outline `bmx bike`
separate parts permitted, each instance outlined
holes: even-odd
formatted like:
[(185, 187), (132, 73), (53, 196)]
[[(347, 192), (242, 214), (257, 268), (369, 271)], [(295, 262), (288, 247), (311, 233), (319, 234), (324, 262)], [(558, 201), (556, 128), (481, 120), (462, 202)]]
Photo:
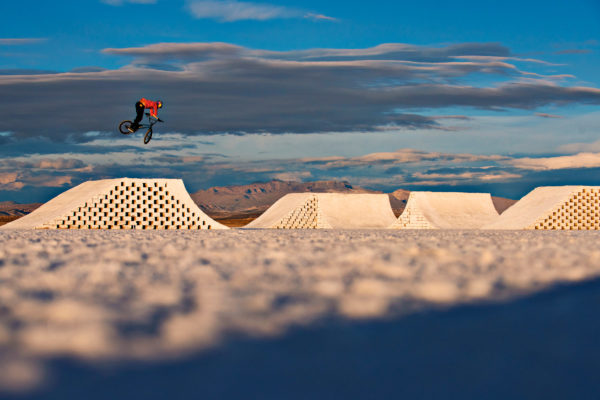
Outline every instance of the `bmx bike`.
[(165, 122), (159, 118), (151, 116), (148, 112), (144, 114), (148, 117), (148, 125), (140, 124), (136, 130), (132, 132), (128, 129), (132, 126), (132, 121), (128, 120), (122, 121), (119, 125), (119, 131), (123, 134), (127, 135), (133, 133), (142, 128), (147, 128), (146, 132), (144, 136), (144, 144), (148, 144), (152, 138), (153, 130), (153, 126), (158, 122)]

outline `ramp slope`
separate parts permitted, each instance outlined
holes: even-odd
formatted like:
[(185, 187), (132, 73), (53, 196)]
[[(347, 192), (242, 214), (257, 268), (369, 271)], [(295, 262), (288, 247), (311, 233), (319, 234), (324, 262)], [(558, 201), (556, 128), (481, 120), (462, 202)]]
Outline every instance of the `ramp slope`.
[(495, 208), (490, 193), (433, 192), (422, 192), (412, 191), (404, 211), (391, 227), (395, 229), (477, 229), (493, 221), (499, 217)]
[(61, 194), (43, 205), (30, 214), (3, 226), (0, 229), (228, 229), (227, 227), (214, 221), (198, 208), (189, 195), (181, 179), (142, 179), (120, 178), (85, 182)]
[(558, 186), (556, 187), (540, 187), (536, 188), (507, 210), (495, 221), (485, 226), (484, 229), (532, 229), (555, 230), (600, 230), (600, 186)]
[(284, 196), (275, 203), (263, 214), (244, 228), (297, 229), (368, 229), (387, 228), (395, 219), (387, 194), (350, 194), (328, 193), (293, 193)]

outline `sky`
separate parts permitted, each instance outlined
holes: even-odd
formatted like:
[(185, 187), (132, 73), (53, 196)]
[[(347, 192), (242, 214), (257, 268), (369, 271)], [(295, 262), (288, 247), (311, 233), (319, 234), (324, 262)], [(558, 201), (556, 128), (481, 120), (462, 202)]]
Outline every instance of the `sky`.
[[(189, 191), (275, 179), (305, 181), (333, 179), (376, 190), (482, 191), (518, 199), (536, 186), (576, 184), (600, 185), (600, 54), (600, 4), (597, 0), (488, 2), (467, 0), (448, 1), (312, 1), (154, 0), (6, 1), (2, 5), (3, 22), (0, 26), (0, 201), (42, 202), (86, 180), (122, 177), (181, 178)], [(120, 121), (135, 117), (134, 105), (141, 97), (163, 100), (164, 105), (151, 143), (143, 145), (141, 132), (124, 136), (116, 130)]]

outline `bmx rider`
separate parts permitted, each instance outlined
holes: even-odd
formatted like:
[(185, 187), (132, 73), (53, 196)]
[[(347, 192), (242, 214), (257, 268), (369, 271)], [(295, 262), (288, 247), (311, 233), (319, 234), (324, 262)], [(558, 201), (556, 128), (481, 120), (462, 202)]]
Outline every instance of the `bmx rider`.
[(153, 101), (143, 98), (141, 98), (135, 105), (137, 115), (135, 119), (131, 125), (128, 129), (132, 133), (139, 129), (139, 124), (142, 119), (144, 114), (144, 110), (147, 109), (150, 111), (150, 116), (158, 119), (157, 113), (159, 109), (163, 107), (163, 103), (161, 100)]

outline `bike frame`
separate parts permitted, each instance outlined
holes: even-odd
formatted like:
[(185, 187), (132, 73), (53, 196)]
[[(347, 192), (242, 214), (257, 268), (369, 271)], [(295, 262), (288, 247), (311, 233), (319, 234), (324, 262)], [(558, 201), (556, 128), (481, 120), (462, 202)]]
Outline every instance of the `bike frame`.
[[(143, 129), (147, 129), (146, 133), (144, 136), (144, 144), (147, 144), (151, 140), (153, 132), (153, 126), (158, 122), (165, 122), (159, 118), (150, 116), (150, 113), (145, 113), (148, 118), (148, 124), (139, 124), (136, 130)], [(132, 123), (130, 120), (123, 120), (119, 125), (119, 131), (123, 134), (134, 133), (129, 129)]]
[(158, 119), (153, 118), (155, 117), (151, 117), (149, 113), (145, 113), (148, 119), (149, 123), (149, 125), (140, 124), (138, 128), (138, 129), (147, 128), (151, 128), (158, 122), (162, 122), (162, 120)]

